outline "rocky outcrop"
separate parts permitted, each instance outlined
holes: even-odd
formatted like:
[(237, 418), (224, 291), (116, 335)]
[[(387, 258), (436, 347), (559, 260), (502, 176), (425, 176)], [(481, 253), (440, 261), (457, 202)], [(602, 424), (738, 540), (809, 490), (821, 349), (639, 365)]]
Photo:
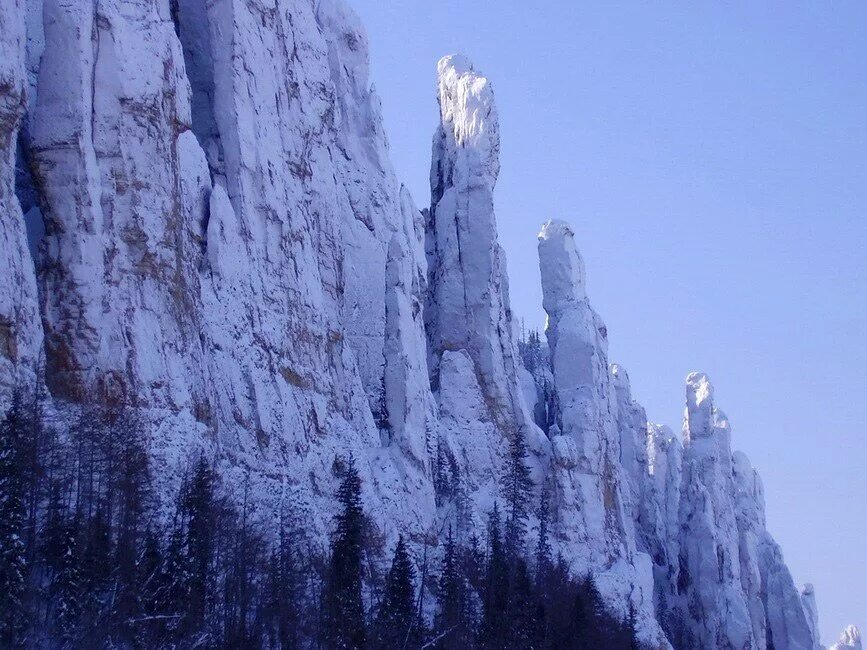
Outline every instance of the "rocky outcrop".
[[(817, 618), (804, 603), (784, 562), (778, 545), (766, 530), (764, 496), (761, 480), (744, 453), (731, 451), (731, 429), (727, 417), (714, 405), (712, 384), (704, 373), (693, 373), (688, 376), (683, 431), (682, 470), (673, 476), (657, 477), (657, 459), (663, 458), (666, 470), (670, 465), (660, 451), (674, 449), (679, 462), (679, 447), (656, 427), (651, 427), (648, 448), (652, 480), (651, 499), (644, 502), (641, 521), (646, 540), (658, 550), (654, 554), (659, 616), (676, 647), (767, 648), (813, 649), (819, 647)], [(678, 492), (677, 533), (667, 527), (667, 544), (660, 544), (659, 522), (663, 494), (670, 508), (672, 492)]]
[(614, 391), (614, 403), (616, 427), (619, 435), (619, 462), (624, 472), (628, 489), (626, 499), (632, 520), (636, 522), (640, 520), (641, 504), (647, 484), (648, 464), (647, 442), (648, 426), (645, 409), (632, 397), (631, 387), (628, 373), (625, 368), (617, 364), (610, 365), (611, 384)]
[[(183, 470), (186, 455), (202, 448), (220, 458), (228, 475), (254, 483), (257, 504), (267, 512), (288, 488), (307, 494), (314, 507), (329, 509), (333, 459), (353, 451), (360, 460), (372, 510), (383, 525), (426, 528), (434, 512), (428, 448), (435, 426), (424, 347), (422, 304), (426, 280), (422, 216), (396, 181), (389, 162), (376, 95), (368, 85), (366, 37), (356, 18), (341, 1), (279, 3), (270, 11), (252, 3), (183, 1), (85, 4), (45, 0), (41, 13), (40, 56), (32, 57), (36, 96), (27, 118), (29, 132), (24, 153), (31, 160), (45, 223), (39, 272), (48, 384), (55, 398), (121, 403), (158, 414), (163, 423), (154, 450), (170, 476)], [(25, 302), (33, 312), (21, 321), (37, 326), (35, 289)], [(17, 45), (19, 86), (23, 89), (23, 38)], [(26, 252), (20, 232), (16, 246), (3, 246), (2, 254)], [(324, 534), (327, 518), (312, 516), (312, 529)], [(21, 231), (21, 217), (2, 222)], [(16, 336), (19, 357), (29, 348)]]
[(800, 592), (801, 602), (810, 631), (811, 636), (814, 641), (814, 650), (822, 650), (824, 647), (820, 642), (818, 607), (817, 606), (814, 587), (811, 583), (805, 583)]
[(200, 243), (204, 238), (202, 217), (184, 210), (181, 180), (196, 171), (182, 165), (190, 144), (181, 137), (189, 126), (189, 87), (185, 80), (182, 53), (166, 8), (146, 3), (126, 7), (46, 0), (43, 7), (45, 44), (38, 73), (38, 93), (30, 124), (30, 152), (41, 197), (46, 230), (40, 274), (46, 341), (47, 377), (54, 395), (78, 400), (97, 393), (108, 401), (186, 408), (205, 401), (202, 375), (201, 312), (198, 308)]
[(492, 420), (507, 436), (518, 430), (524, 436), (531, 421), (518, 386), (519, 361), (513, 331), (504, 252), (498, 242), (493, 202), (493, 193), (499, 171), (499, 123), (491, 85), (466, 58), (456, 55), (444, 57), (438, 64), (438, 85), (441, 122), (434, 137), (431, 171), (431, 207), (428, 220), (426, 247), (428, 257), (429, 289), (425, 313), (429, 345), (429, 363), (434, 387), (442, 386), (441, 361), (444, 353), (464, 350), (469, 355)]
[[(767, 608), (761, 598), (763, 577), (761, 568), (764, 564), (761, 551), (765, 541), (765, 519), (763, 486), (757, 473), (752, 467), (746, 455), (741, 452), (733, 453), (734, 505), (738, 534), (738, 546), (741, 584), (746, 604), (750, 614), (754, 643), (757, 648), (766, 648), (766, 631), (768, 623), (765, 613)], [(811, 637), (808, 632), (804, 638)]]
[[(798, 594), (776, 544), (766, 531), (761, 483), (745, 456), (730, 451), (730, 430), (704, 374), (689, 375), (683, 444), (669, 429), (647, 424), (623, 367), (608, 365), (606, 328), (587, 299), (583, 264), (569, 226), (556, 220), (544, 226), (538, 242), (548, 336), (517, 343), (503, 251), (498, 242), (493, 196), (499, 170), (499, 123), (490, 82), (462, 56), (447, 56), (438, 64), (439, 125), (434, 138), (429, 212), (420, 212), (391, 169), (377, 95), (368, 83), (367, 36), (342, 0), (247, 2), (220, 0), (90, 2), (11, 0), (0, 7), (0, 339), (0, 405), (6, 406), (13, 392), (39, 386), (42, 366), (53, 409), (93, 403), (133, 408), (148, 432), (155, 473), (167, 493), (199, 452), (215, 458), (227, 487), (249, 486), (253, 513), (268, 523), (290, 492), (312, 537), (328, 535), (336, 468), (350, 452), (358, 459), (367, 509), (384, 542), (403, 531), (411, 541), (430, 540), (454, 521), (459, 535), (477, 529), (500, 496), (500, 479), (510, 437), (525, 438), (535, 485), (553, 493), (552, 542), (576, 573), (591, 573), (614, 612), (635, 618), (642, 639), (654, 647), (818, 648), (817, 617), (812, 590)], [(30, 254), (25, 221), (39, 250)]]
[(5, 409), (10, 403), (15, 391), (23, 392), (33, 390), (37, 381), (37, 369), (41, 360), (42, 329), (38, 311), (37, 293), (33, 262), (29, 251), (21, 206), (15, 192), (16, 154), (21, 120), (24, 115), (29, 91), (26, 70), (26, 36), (24, 0), (11, 0), (0, 7), (0, 270), (0, 384), (0, 408)]
[(687, 403), (683, 427), (684, 451), (681, 489), (679, 582), (689, 616), (688, 635), (700, 647), (741, 648), (754, 646), (752, 626), (745, 596), (742, 590), (737, 527), (731, 496), (733, 492), (729, 426), (726, 417), (713, 405), (713, 389), (707, 377), (700, 373), (691, 373), (687, 379)]
[[(549, 431), (553, 447), (553, 476), (557, 529), (577, 571), (593, 573), (599, 586), (610, 598), (626, 604), (638, 616), (653, 620), (651, 561), (636, 548), (634, 518), (641, 489), (638, 484), (645, 472), (646, 457), (639, 440), (643, 412), (632, 400), (625, 371), (615, 366), (610, 373), (607, 355), (607, 331), (601, 319), (590, 307), (586, 292), (584, 263), (575, 246), (573, 231), (564, 221), (548, 221), (539, 234), (539, 254), (544, 307), (549, 317), (546, 330), (556, 399), (554, 424)], [(654, 637), (655, 622), (646, 632), (649, 639)], [(634, 476), (635, 513), (630, 477)]]
[(639, 510), (639, 540), (642, 546), (652, 558), (654, 571), (654, 599), (658, 619), (673, 638), (672, 630), (679, 632), (679, 617), (677, 612), (678, 592), (680, 534), (680, 485), (683, 457), (683, 447), (679, 437), (667, 426), (648, 423), (646, 444), (648, 464)]
[[(428, 345), (428, 367), (439, 411), (438, 461), (453, 467), (447, 480), (438, 476), (437, 483), (449, 482), (473, 504), (465, 514), (479, 527), (500, 495), (500, 482), (510, 438), (521, 435), (532, 453), (529, 462), (538, 486), (543, 482), (550, 444), (534, 423), (521, 388), (521, 377), (527, 374), (520, 363), (510, 305), (504, 252), (498, 242), (493, 195), (499, 169), (499, 124), (491, 85), (466, 58), (455, 55), (442, 58), (437, 65), (440, 123), (434, 136), (431, 172), (431, 207), (428, 213), (425, 243), (428, 271), (427, 293), (424, 314)], [(459, 503), (454, 504), (460, 513), (467, 509)], [(458, 522), (459, 532), (467, 526), (462, 520)]]
[(837, 643), (831, 646), (828, 650), (862, 650), (862, 641), (860, 632), (858, 628), (850, 624), (842, 633)]

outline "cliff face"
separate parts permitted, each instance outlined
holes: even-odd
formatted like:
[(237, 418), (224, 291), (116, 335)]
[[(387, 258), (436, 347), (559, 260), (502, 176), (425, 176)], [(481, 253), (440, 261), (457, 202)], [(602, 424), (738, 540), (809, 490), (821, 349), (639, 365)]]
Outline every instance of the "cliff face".
[[(0, 351), (0, 405), (7, 406), (14, 391), (47, 386), (46, 406), (57, 411), (93, 402), (135, 409), (145, 423), (158, 479), (171, 486), (200, 452), (214, 458), (228, 487), (250, 486), (257, 517), (269, 522), (287, 493), (300, 503), (312, 536), (328, 535), (337, 460), (354, 453), (363, 480), (365, 508), (384, 539), (434, 540), (452, 522), (460, 535), (479, 530), (500, 493), (500, 479), (510, 439), (523, 437), (538, 497), (544, 486), (552, 496), (552, 540), (576, 572), (592, 572), (613, 611), (635, 618), (642, 639), (656, 647), (818, 648), (816, 610), (812, 589), (799, 594), (765, 525), (761, 483), (744, 456), (731, 453), (728, 421), (714, 406), (712, 387), (703, 374), (688, 377), (683, 442), (665, 428), (647, 424), (644, 410), (632, 397), (625, 369), (608, 365), (606, 328), (587, 300), (584, 266), (567, 223), (548, 222), (540, 235), (539, 250), (548, 338), (521, 361), (509, 301), (505, 256), (498, 241), (493, 196), (499, 168), (499, 125), (491, 83), (462, 56), (445, 57), (438, 65), (439, 125), (434, 136), (430, 210), (420, 213), (391, 168), (376, 95), (369, 85), (366, 35), (342, 0), (97, 0), (9, 0), (0, 7)], [(448, 467), (451, 493), (443, 494), (441, 467)]]
[(35, 383), (36, 371), (39, 364), (42, 335), (34, 270), (28, 249), (22, 209), (15, 191), (17, 133), (25, 114), (27, 93), (25, 8), (23, 0), (2, 3), (0, 10), (0, 269), (4, 269), (0, 275), (0, 406), (8, 403), (16, 386), (31, 386)]
[[(230, 476), (250, 476), (264, 508), (273, 508), (287, 489), (298, 489), (314, 502), (329, 492), (333, 458), (353, 452), (362, 460), (368, 486), (389, 482), (369, 494), (372, 509), (420, 529), (434, 508), (427, 447), (434, 428), (434, 406), (428, 386), (421, 304), (426, 280), (422, 218), (396, 180), (387, 157), (377, 98), (368, 86), (366, 36), (352, 13), (339, 2), (251, 3), (203, 0), (76, 3), (33, 0), (27, 8), (40, 30), (41, 47), (31, 53), (33, 80), (19, 158), (30, 169), (18, 187), (35, 194), (46, 230), (38, 253), (39, 300), (11, 183), (16, 127), (24, 111), (25, 65), (24, 6), (16, 6), (8, 19), (17, 25), (18, 38), (3, 42), (11, 56), (9, 107), (4, 113), (3, 226), (11, 233), (3, 251), (18, 276), (2, 293), (4, 331), (12, 334), (4, 382), (35, 365), (40, 319), (45, 327), (46, 382), (54, 397), (65, 402), (98, 401), (131, 405), (163, 422), (153, 450), (170, 475), (184, 463), (185, 452), (204, 449), (220, 458)], [(325, 533), (322, 517), (312, 523)]]

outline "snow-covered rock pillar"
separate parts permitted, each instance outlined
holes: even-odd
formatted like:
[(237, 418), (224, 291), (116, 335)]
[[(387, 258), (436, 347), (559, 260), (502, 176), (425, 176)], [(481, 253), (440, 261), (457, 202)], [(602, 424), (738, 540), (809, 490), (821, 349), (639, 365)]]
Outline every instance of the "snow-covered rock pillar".
[(559, 406), (558, 425), (561, 433), (568, 436), (576, 448), (576, 469), (583, 474), (601, 476), (605, 470), (606, 452), (613, 452), (610, 460), (619, 459), (620, 442), (613, 417), (612, 392), (607, 357), (607, 331), (601, 319), (590, 307), (585, 290), (584, 263), (575, 246), (571, 228), (563, 221), (548, 221), (539, 235), (539, 254), (544, 308), (548, 315), (547, 333)]
[(732, 454), (733, 501), (739, 537), (740, 575), (742, 591), (751, 617), (756, 649), (770, 647), (791, 650), (815, 650), (819, 648), (818, 621), (812, 588), (806, 602), (800, 591), (796, 588), (790, 572), (783, 559), (781, 550), (766, 529), (764, 490), (760, 477), (744, 453), (737, 451)]
[(828, 650), (862, 650), (862, 640), (860, 631), (855, 625), (849, 625), (842, 633), (837, 643), (831, 646)]
[(658, 610), (661, 614), (661, 620), (666, 622), (674, 605), (677, 585), (677, 573), (679, 549), (679, 520), (680, 488), (683, 448), (678, 436), (666, 425), (648, 424), (646, 444), (647, 456), (647, 474), (645, 487), (640, 503), (639, 520), (639, 533), (647, 551), (653, 560), (656, 591), (659, 597)]
[(645, 450), (636, 448), (632, 437), (641, 428), (636, 419), (644, 419), (639, 409), (635, 411), (622, 370), (618, 370), (621, 393), (618, 397), (609, 368), (607, 354), (607, 333), (604, 323), (590, 306), (586, 294), (583, 261), (575, 246), (573, 232), (567, 223), (557, 220), (546, 222), (539, 235), (539, 254), (544, 308), (548, 315), (546, 334), (550, 350), (557, 407), (556, 424), (551, 427), (554, 461), (556, 531), (568, 549), (575, 571), (593, 573), (601, 591), (613, 602), (628, 606), (638, 619), (647, 639), (654, 639), (658, 629), (653, 617), (652, 594), (652, 562), (646, 554), (637, 552), (631, 504), (623, 497), (629, 490), (621, 458), (621, 438), (618, 429), (618, 416), (622, 421), (628, 443), (627, 463), (636, 470), (645, 463)]
[[(389, 243), (386, 269), (384, 373), (384, 395), (390, 441), (399, 444), (410, 457), (428, 467), (428, 441), (426, 433), (432, 428), (434, 407), (427, 376), (426, 344), (424, 338), (422, 308), (424, 275), (415, 268), (411, 251), (407, 250), (406, 243), (410, 238), (395, 234)], [(418, 212), (407, 190), (402, 187), (401, 201), (408, 224)]]
[(819, 629), (819, 618), (814, 586), (810, 583), (805, 583), (800, 591), (801, 604), (812, 636), (813, 644), (813, 650), (821, 650), (822, 647)]
[(205, 411), (201, 372), (201, 326), (198, 300), (203, 214), (192, 217), (183, 209), (182, 178), (196, 172), (183, 166), (194, 137), (184, 137), (189, 125), (189, 86), (169, 7), (164, 3), (82, 3), (44, 0), (43, 19), (45, 44), (38, 73), (38, 94), (29, 122), (31, 155), (46, 227), (40, 276), (49, 383), (55, 395), (81, 400), (97, 398)]
[(734, 504), (739, 540), (740, 579), (742, 588), (751, 619), (756, 650), (763, 650), (766, 646), (766, 627), (767, 623), (761, 596), (761, 572), (759, 564), (759, 547), (764, 535), (765, 518), (763, 488), (760, 478), (743, 452), (735, 452), (733, 457)]
[(434, 137), (431, 176), (432, 200), (426, 239), (429, 274), (429, 289), (425, 315), (429, 346), (429, 365), (435, 389), (441, 382), (441, 363), (444, 353), (464, 351), (469, 355), (491, 417), (502, 432), (521, 431), (530, 420), (518, 386), (519, 363), (513, 332), (504, 252), (498, 242), (493, 202), (493, 192), (499, 170), (499, 123), (491, 85), (464, 56), (452, 55), (440, 60), (438, 66), (438, 90), (441, 122)]
[(742, 591), (738, 532), (732, 500), (731, 458), (728, 423), (723, 414), (713, 407), (713, 386), (703, 373), (691, 373), (687, 378), (683, 432), (684, 442), (683, 475), (680, 512), (681, 532), (678, 586), (681, 593), (685, 597), (691, 637), (688, 641), (702, 647), (756, 648), (751, 617)]
[(766, 531), (758, 550), (759, 567), (762, 583), (761, 596), (767, 622), (767, 631), (768, 647), (773, 641), (773, 648), (791, 650), (814, 650), (818, 645), (818, 640), (804, 609), (800, 593), (784, 560), (780, 547)]
[(36, 286), (33, 263), (28, 249), (23, 216), (15, 192), (15, 162), (18, 131), (25, 107), (27, 85), (25, 67), (26, 35), (25, 30), (25, 9), (23, 0), (5, 0), (0, 7), (0, 270), (0, 371), (0, 413), (7, 407), (16, 388), (26, 391), (34, 385), (42, 335), (37, 306)]
[(616, 422), (619, 435), (620, 463), (624, 470), (629, 490), (626, 496), (634, 522), (639, 519), (640, 503), (647, 484), (647, 416), (644, 408), (633, 399), (628, 372), (619, 364), (611, 364), (610, 370), (612, 385), (614, 389)]
[(610, 378), (607, 357), (607, 333), (598, 315), (590, 308), (585, 291), (584, 263), (575, 246), (571, 228), (563, 221), (548, 221), (539, 235), (539, 255), (544, 307), (548, 315), (546, 334), (549, 343), (558, 409), (555, 434), (552, 438), (555, 461), (561, 471), (558, 486), (561, 510), (574, 512), (579, 519), (571, 532), (588, 537), (587, 560), (592, 567), (607, 556), (624, 553), (626, 516), (623, 509), (619, 465), (619, 442), (612, 412)]

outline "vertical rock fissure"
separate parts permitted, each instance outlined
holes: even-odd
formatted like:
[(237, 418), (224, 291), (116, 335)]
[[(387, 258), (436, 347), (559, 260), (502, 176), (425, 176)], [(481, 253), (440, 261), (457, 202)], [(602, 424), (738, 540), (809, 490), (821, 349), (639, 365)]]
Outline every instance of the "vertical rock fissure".
[(171, 16), (182, 47), (186, 71), (192, 92), (191, 103), (192, 130), (206, 155), (212, 181), (217, 177), (225, 175), (223, 148), (214, 109), (215, 84), (210, 27), (206, 0), (173, 0), (171, 8)]
[(30, 253), (34, 269), (34, 273), (38, 274), (39, 262), (39, 250), (45, 231), (45, 225), (41, 206), (44, 199), (33, 172), (33, 162), (30, 148), (29, 135), (26, 128), (27, 118), (25, 113), (18, 135), (15, 158), (15, 193), (20, 205), (26, 231), (28, 248)]

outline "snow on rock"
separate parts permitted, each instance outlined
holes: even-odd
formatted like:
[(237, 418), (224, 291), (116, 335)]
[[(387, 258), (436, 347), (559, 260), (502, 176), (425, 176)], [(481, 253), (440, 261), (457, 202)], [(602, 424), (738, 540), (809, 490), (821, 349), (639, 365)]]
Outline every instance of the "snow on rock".
[(546, 334), (550, 350), (555, 384), (559, 402), (558, 425), (560, 432), (571, 437), (577, 447), (579, 471), (588, 475), (601, 476), (605, 465), (620, 457), (619, 440), (611, 413), (611, 386), (607, 358), (607, 330), (599, 317), (589, 306), (584, 287), (584, 264), (575, 247), (571, 229), (564, 221), (548, 221), (539, 235), (539, 255), (543, 294), (543, 305), (548, 315)]
[[(450, 497), (460, 534), (470, 520), (479, 527), (498, 499), (509, 440), (514, 436), (523, 436), (531, 453), (528, 462), (537, 484), (541, 485), (551, 445), (534, 423), (524, 396), (528, 380), (519, 356), (510, 305), (504, 252), (497, 239), (497, 226), (493, 206), (493, 193), (499, 166), (499, 128), (491, 85), (464, 57), (447, 55), (438, 63), (438, 95), (441, 120), (434, 137), (431, 170), (431, 206), (426, 222), (427, 286), (424, 316), (427, 337), (428, 367), (439, 411), (438, 463), (449, 466)], [(443, 483), (443, 470), (438, 470), (438, 482)]]
[(809, 623), (801, 602), (799, 591), (796, 587), (790, 572), (784, 561), (780, 546), (767, 533), (759, 548), (759, 563), (762, 580), (762, 596), (767, 622), (767, 637), (769, 646), (773, 643), (773, 648), (785, 648), (801, 650), (812, 650), (818, 646), (818, 641)]
[(817, 618), (805, 608), (802, 594), (796, 587), (789, 571), (784, 562), (780, 548), (765, 529), (765, 515), (764, 492), (760, 478), (743, 452), (734, 452), (733, 459), (735, 490), (734, 497), (740, 541), (741, 583), (750, 610), (757, 648), (768, 647), (813, 650), (819, 647)]
[[(389, 162), (377, 97), (367, 82), (367, 39), (355, 15), (340, 1), (278, 2), (266, 11), (254, 3), (183, 0), (173, 9), (165, 2), (87, 4), (45, 0), (41, 20), (32, 20), (36, 96), (29, 115), (26, 154), (32, 158), (46, 226), (40, 272), (48, 383), (56, 399), (115, 401), (170, 415), (162, 427), (165, 440), (155, 442), (155, 452), (176, 477), (187, 461), (182, 449), (211, 449), (229, 482), (252, 483), (256, 504), (267, 513), (289, 488), (307, 494), (313, 534), (327, 534), (336, 460), (353, 451), (358, 458), (372, 515), (389, 536), (403, 526), (412, 533), (427, 529), (434, 512), (428, 445), (436, 426), (425, 355), (422, 306), (426, 280), (422, 216), (397, 182)], [(23, 40), (19, 38), (16, 78), (23, 89)], [(18, 231), (18, 244), (1, 248), (29, 262)], [(18, 4), (9, 18), (21, 22), (25, 16)], [(21, 231), (21, 217), (2, 222)], [(25, 304), (36, 310), (35, 289)], [(36, 313), (23, 320), (38, 328)]]
[(774, 648), (809, 650), (819, 647), (815, 622), (809, 618), (778, 546), (766, 529), (764, 495), (761, 480), (744, 453), (731, 451), (731, 429), (728, 419), (714, 404), (714, 391), (708, 377), (701, 373), (691, 373), (687, 378), (686, 401), (683, 430), (683, 465), (681, 474), (677, 565), (672, 567), (677, 589), (664, 598), (665, 624), (676, 646)]
[[(646, 638), (651, 639), (659, 634), (653, 612), (652, 563), (636, 546), (629, 473), (634, 472), (636, 498), (641, 490), (638, 485), (644, 472), (645, 455), (637, 440), (644, 415), (632, 401), (625, 372), (618, 367), (609, 372), (606, 328), (589, 304), (586, 293), (584, 263), (575, 245), (573, 231), (564, 221), (548, 221), (539, 234), (539, 255), (544, 307), (548, 315), (546, 334), (550, 351), (557, 406), (554, 441), (555, 527), (576, 571), (593, 573), (601, 591), (613, 601), (633, 608), (639, 618)], [(626, 457), (622, 456), (622, 440), (626, 442)]]
[(616, 424), (619, 435), (620, 463), (624, 471), (629, 490), (627, 497), (630, 507), (633, 521), (639, 521), (641, 503), (647, 482), (645, 478), (648, 474), (647, 439), (648, 424), (645, 410), (632, 396), (629, 375), (625, 368), (617, 364), (611, 364), (610, 369), (611, 379), (615, 394)]
[(473, 362), (473, 368), (488, 405), (488, 415), (505, 435), (521, 432), (538, 448), (538, 433), (532, 425), (518, 383), (519, 360), (513, 330), (504, 252), (498, 242), (493, 202), (493, 192), (499, 169), (499, 124), (490, 83), (463, 56), (446, 56), (438, 63), (438, 84), (441, 122), (434, 137), (431, 173), (431, 204), (426, 235), (429, 280), (425, 318), (429, 343), (429, 363), (434, 386), (441, 386), (440, 365), (444, 351), (466, 350)]
[(40, 273), (49, 385), (55, 395), (77, 399), (97, 393), (106, 399), (181, 408), (202, 400), (200, 324), (194, 298), (198, 294), (199, 222), (188, 222), (180, 206), (178, 135), (189, 125), (189, 87), (185, 80), (182, 54), (165, 7), (144, 4), (128, 9), (113, 5), (97, 8), (91, 4), (46, 0), (43, 7), (45, 44), (38, 75), (38, 93), (30, 125), (35, 173), (42, 188), (46, 236)]
[[(425, 286), (425, 274), (424, 257), (417, 245), (415, 251), (408, 247), (421, 242), (413, 232), (393, 235), (389, 244), (386, 268), (384, 374), (384, 395), (390, 441), (396, 441), (415, 462), (429, 470), (429, 448), (436, 433), (436, 408), (429, 386), (422, 309)], [(405, 223), (415, 228), (419, 213), (406, 190), (402, 187), (401, 200)]]
[(764, 604), (761, 599), (762, 583), (759, 548), (763, 540), (765, 521), (763, 487), (760, 479), (743, 452), (735, 452), (733, 456), (734, 500), (738, 534), (741, 585), (750, 615), (754, 640), (756, 648), (765, 648), (767, 623)]
[[(500, 495), (501, 470), (511, 435), (526, 438), (534, 481), (553, 488), (552, 541), (577, 573), (592, 572), (610, 607), (624, 619), (634, 612), (641, 638), (653, 647), (819, 648), (813, 590), (798, 592), (765, 523), (761, 481), (744, 456), (730, 452), (730, 424), (713, 403), (713, 390), (705, 375), (689, 375), (683, 443), (666, 428), (648, 424), (623, 367), (608, 364), (606, 328), (587, 300), (584, 264), (566, 222), (547, 222), (538, 239), (548, 342), (535, 338), (518, 343), (492, 201), (499, 170), (499, 122), (491, 84), (464, 56), (447, 56), (438, 63), (440, 122), (433, 141), (430, 211), (419, 212), (391, 168), (378, 97), (368, 81), (367, 36), (343, 0), (72, 2), (61, 0), (8, 0), (0, 6), (0, 331), (0, 406), (18, 389), (34, 386), (42, 363), (54, 413), (74, 413), (85, 401), (128, 406), (148, 430), (155, 476), (168, 496), (191, 459), (203, 453), (214, 458), (229, 492), (250, 492), (255, 513), (267, 522), (290, 494), (313, 537), (324, 539), (329, 531), (337, 473), (348, 453), (357, 457), (366, 508), (386, 544), (401, 531), (417, 542), (454, 520), (459, 534), (479, 529)], [(837, 647), (861, 647), (855, 628)], [(442, 469), (456, 474), (444, 495)]]
[(862, 650), (862, 643), (861, 634), (858, 628), (853, 625), (848, 625), (842, 633), (837, 643), (829, 647), (829, 650)]
[(814, 644), (813, 643), (814, 650), (821, 650), (822, 648), (819, 629), (818, 612), (814, 586), (810, 583), (805, 583), (800, 592), (801, 602)]
[(0, 5), (0, 270), (0, 376), (0, 408), (4, 409), (10, 404), (13, 393), (17, 389), (25, 390), (35, 385), (42, 341), (42, 329), (38, 312), (37, 291), (33, 263), (28, 249), (24, 217), (15, 191), (16, 151), (20, 127), (28, 97), (28, 84), (25, 65), (27, 44), (24, 0), (9, 0)]
[(707, 376), (701, 373), (692, 373), (687, 377), (686, 402), (683, 430), (684, 446), (680, 516), (681, 525), (679, 582), (685, 602), (688, 639), (700, 647), (720, 647), (747, 648), (755, 645), (751, 619), (745, 596), (742, 590), (738, 535), (732, 498), (731, 452), (728, 443), (728, 423), (723, 414), (713, 407), (713, 388)]
[(649, 423), (646, 437), (647, 463), (647, 474), (640, 502), (638, 528), (640, 544), (652, 558), (654, 577), (657, 615), (662, 625), (667, 628), (670, 621), (678, 617), (676, 609), (678, 588), (680, 483), (682, 470), (683, 448), (679, 437), (667, 426)]

